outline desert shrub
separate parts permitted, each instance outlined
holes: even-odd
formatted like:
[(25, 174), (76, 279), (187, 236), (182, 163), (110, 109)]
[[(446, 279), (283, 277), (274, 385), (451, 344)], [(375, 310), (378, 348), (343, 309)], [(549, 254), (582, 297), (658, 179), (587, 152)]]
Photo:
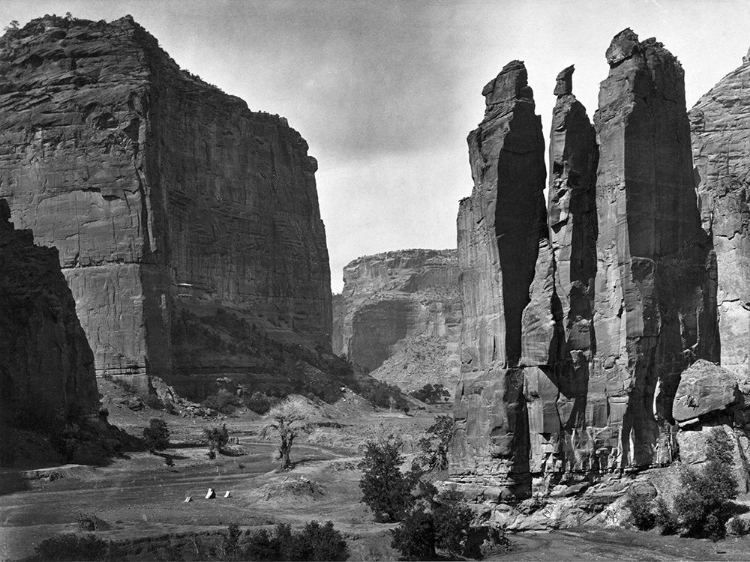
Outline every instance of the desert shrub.
[(408, 403), (403, 397), (401, 390), (398, 386), (390, 385), (376, 380), (373, 385), (368, 387), (359, 389), (359, 394), (373, 405), (382, 408), (388, 408), (395, 407), (402, 410), (406, 407), (408, 407)]
[(629, 508), (634, 525), (640, 530), (649, 530), (654, 527), (656, 520), (655, 514), (651, 511), (652, 503), (648, 495), (635, 493), (631, 487), (626, 502), (626, 507)]
[(431, 483), (420, 483), (419, 490), (414, 508), (409, 511), (398, 528), (393, 531), (392, 547), (400, 551), (405, 560), (430, 560), (435, 558), (435, 548), (447, 552), (453, 559), (466, 555), (473, 517), (471, 509), (460, 501), (461, 497), (457, 492), (449, 492), (437, 497), (437, 490)]
[(346, 560), (349, 554), (348, 547), (341, 533), (335, 530), (331, 521), (321, 525), (316, 521), (308, 522), (300, 533), (293, 533), (289, 524), (277, 524), (273, 534), (264, 529), (249, 534), (247, 539), (238, 553), (241, 560), (284, 560), (335, 561)]
[(80, 536), (72, 533), (56, 535), (40, 542), (34, 549), (39, 560), (68, 561), (93, 561), (105, 559), (108, 549), (108, 543), (91, 534)]
[(403, 560), (432, 560), (436, 559), (435, 546), (435, 527), (432, 515), (420, 507), (412, 511), (403, 521), (400, 526), (392, 531), (392, 547), (401, 552)]
[(365, 454), (363, 459), (359, 464), (359, 468), (364, 472), (359, 484), (363, 496), (361, 501), (367, 504), (374, 514), (375, 520), (379, 522), (389, 522), (400, 521), (414, 502), (411, 491), (419, 475), (413, 471), (406, 474), (401, 472), (400, 467), (405, 458), (401, 455), (403, 444), (400, 438), (390, 435), (379, 442), (367, 441), (365, 447)]
[(747, 521), (743, 520), (738, 517), (735, 517), (730, 520), (728, 525), (727, 525), (729, 533), (736, 536), (742, 536), (746, 535), (750, 533), (750, 526)]
[(160, 418), (151, 418), (149, 421), (149, 427), (143, 429), (143, 438), (149, 451), (163, 450), (169, 447), (169, 443), (170, 433), (166, 422)]
[(243, 402), (247, 408), (254, 412), (262, 415), (266, 413), (279, 402), (278, 398), (270, 396), (261, 392), (256, 391), (251, 394), (246, 394), (243, 398)]
[(235, 394), (226, 389), (222, 388), (215, 393), (207, 397), (201, 404), (204, 408), (208, 408), (216, 410), (225, 414), (230, 414), (234, 412), (237, 407), (241, 407), (243, 404), (242, 400)]
[(89, 513), (79, 512), (76, 517), (77, 526), (80, 532), (93, 532), (108, 528), (105, 522), (94, 515)]
[(411, 392), (410, 395), (419, 400), (429, 403), (437, 403), (446, 401), (450, 396), (450, 392), (441, 384), (437, 384), (433, 385), (428, 383), (424, 385), (421, 389)]
[(465, 549), (469, 535), (471, 523), (474, 517), (473, 513), (469, 507), (461, 502), (461, 495), (457, 492), (449, 492), (442, 495), (439, 499), (439, 503), (433, 507), (433, 517), (436, 536), (436, 547), (447, 551), (453, 555), (465, 554)]
[(731, 514), (731, 501), (737, 497), (737, 482), (732, 470), (733, 464), (732, 445), (726, 433), (721, 428), (713, 428), (707, 437), (706, 446), (707, 463), (702, 470), (686, 469), (680, 474), (681, 492), (675, 497), (674, 510), (687, 536), (696, 537), (709, 537), (716, 541), (726, 534), (726, 523)]
[[(229, 440), (229, 434), (225, 423), (221, 427), (205, 428), (204, 431), (204, 437), (206, 440), (209, 447), (209, 458), (215, 458), (216, 452), (220, 452), (222, 448), (226, 446)], [(214, 453), (214, 457), (210, 457), (212, 452)]]
[(662, 535), (669, 535), (676, 534), (679, 530), (679, 523), (678, 519), (672, 510), (668, 506), (663, 498), (659, 497), (654, 501), (655, 513), (655, 525), (659, 527)]
[(448, 468), (448, 452), (453, 432), (453, 418), (449, 415), (440, 415), (435, 418), (435, 422), (427, 429), (424, 437), (420, 438), (417, 444), (419, 451), (418, 455), (414, 462), (419, 469), (425, 471), (440, 470), (444, 470)]

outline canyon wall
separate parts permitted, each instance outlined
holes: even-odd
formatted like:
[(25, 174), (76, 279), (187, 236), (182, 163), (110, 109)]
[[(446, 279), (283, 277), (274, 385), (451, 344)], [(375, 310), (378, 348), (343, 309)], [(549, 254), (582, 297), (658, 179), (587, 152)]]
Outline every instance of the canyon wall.
[(32, 232), (28, 230), (16, 230), (10, 221), (10, 209), (5, 199), (0, 199), (0, 312), (0, 409), (3, 420), (13, 423), (14, 416), (20, 414), (28, 418), (43, 414), (42, 410), (58, 413), (64, 419), (67, 415), (96, 414), (100, 405), (94, 370), (94, 357), (76, 315), (74, 299), (61, 272), (57, 249), (35, 246)]
[(701, 228), (694, 187), (682, 68), (676, 58), (652, 38), (641, 43), (629, 28), (615, 37), (606, 54), (611, 71), (602, 85), (593, 128), (582, 105), (572, 95), (572, 66), (558, 74), (550, 143), (550, 187), (547, 213), (542, 195), (545, 173), (541, 128), (522, 63), (514, 60), (483, 91), (487, 106), (484, 120), (468, 139), (474, 190), (459, 206), (458, 243), (464, 318), (461, 344), (462, 380), (456, 399), (450, 480), (489, 502), (530, 496), (533, 477), (576, 473), (582, 475), (671, 463), (677, 454), (676, 425), (671, 409), (682, 371), (699, 358), (717, 361), (719, 346), (716, 322), (716, 268), (710, 239)]
[(342, 294), (335, 299), (333, 347), (335, 353), (346, 356), (349, 360), (368, 369), (373, 377), (398, 386), (409, 392), (428, 384), (442, 384), (452, 393), (459, 378), (458, 348), (462, 312), (458, 289), (458, 266), (456, 250), (428, 250), (416, 249), (390, 252), (358, 258), (344, 268), (344, 286)]
[(0, 196), (7, 198), (19, 226), (33, 228), (37, 243), (58, 246), (63, 271), (76, 300), (77, 311), (94, 353), (97, 375), (157, 375), (173, 383), (178, 376), (222, 373), (222, 366), (208, 359), (197, 365), (186, 362), (180, 330), (174, 326), (186, 311), (199, 319), (226, 310), (282, 342), (329, 347), (331, 328), (330, 276), (324, 226), (320, 218), (315, 183), (316, 160), (307, 155), (307, 143), (281, 117), (250, 111), (244, 102), (179, 69), (154, 38), (128, 16), (108, 24), (47, 16), (7, 33), (0, 42)]
[(750, 52), (743, 60), (743, 64), (725, 77), (696, 103), (689, 113), (692, 135), (693, 157), (703, 228), (712, 236), (718, 267), (718, 288), (717, 295), (722, 366), (746, 379), (750, 379), (750, 112), (747, 101), (747, 90), (750, 85)]

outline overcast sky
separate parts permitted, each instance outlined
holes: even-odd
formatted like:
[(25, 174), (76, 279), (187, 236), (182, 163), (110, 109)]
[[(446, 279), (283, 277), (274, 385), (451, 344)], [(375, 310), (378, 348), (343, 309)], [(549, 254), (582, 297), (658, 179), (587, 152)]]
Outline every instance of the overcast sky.
[(593, 116), (600, 83), (609, 71), (604, 56), (612, 36), (629, 26), (643, 39), (654, 36), (681, 60), (685, 70), (688, 107), (742, 61), (750, 46), (750, 3), (746, 0), (399, 0), (0, 0), (0, 25), (17, 19), (21, 24), (46, 13), (109, 21), (130, 14), (154, 36), (179, 65), (247, 102), (251, 109), (281, 114), (309, 142), (310, 154), (318, 159), (317, 183), (331, 261), (333, 289), (340, 292), (343, 266), (359, 256), (397, 249), (455, 247), (457, 202), (472, 192), (466, 137), (482, 118), (484, 103), (480, 90), (512, 59), (524, 60), (546, 134), (549, 127), (556, 73), (575, 63), (574, 92)]

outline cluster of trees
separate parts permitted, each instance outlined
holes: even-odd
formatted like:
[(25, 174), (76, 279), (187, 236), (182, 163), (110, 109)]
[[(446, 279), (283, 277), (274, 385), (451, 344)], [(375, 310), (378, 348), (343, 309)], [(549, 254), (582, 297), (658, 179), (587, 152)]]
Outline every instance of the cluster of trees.
[(454, 422), (450, 416), (439, 416), (419, 442), (420, 452), (406, 472), (400, 470), (405, 458), (402, 453), (403, 443), (399, 437), (391, 434), (377, 441), (367, 441), (364, 457), (359, 466), (364, 472), (359, 484), (363, 495), (361, 501), (368, 504), (377, 522), (401, 522), (392, 532), (392, 547), (398, 550), (404, 560), (434, 560), (439, 550), (452, 557), (481, 557), (480, 542), (470, 540), (471, 536), (483, 533), (488, 539), (485, 543), (486, 548), (506, 548), (509, 542), (500, 531), (489, 537), (488, 529), (471, 527), (475, 517), (470, 508), (461, 502), (460, 494), (452, 491), (439, 493), (434, 485), (422, 478), (428, 471), (444, 469), (447, 465), (447, 450)]
[(737, 481), (733, 473), (733, 448), (729, 437), (721, 428), (713, 428), (707, 437), (706, 444), (707, 461), (702, 469), (684, 468), (680, 474), (680, 490), (674, 498), (673, 505), (669, 506), (663, 497), (659, 496), (653, 499), (646, 495), (633, 492), (629, 494), (626, 505), (630, 509), (633, 522), (637, 528), (645, 531), (658, 526), (662, 534), (681, 534), (688, 537), (700, 537), (718, 540), (726, 535), (727, 530), (726, 525), (732, 514), (732, 500), (737, 497)]
[(428, 403), (438, 403), (447, 401), (450, 397), (450, 392), (441, 384), (425, 384), (421, 389), (411, 392), (410, 395), (419, 400)]
[(311, 521), (299, 532), (293, 532), (289, 524), (278, 523), (272, 533), (264, 529), (245, 534), (244, 540), (237, 524), (231, 524), (218, 553), (219, 560), (280, 561), (342, 561), (348, 559), (349, 551), (345, 539), (339, 531), (335, 530), (331, 521), (322, 525), (316, 521)]

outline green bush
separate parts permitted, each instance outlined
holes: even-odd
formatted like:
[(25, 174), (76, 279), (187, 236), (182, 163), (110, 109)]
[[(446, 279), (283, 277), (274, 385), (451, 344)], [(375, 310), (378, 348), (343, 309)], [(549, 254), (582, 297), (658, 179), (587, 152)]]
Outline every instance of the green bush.
[(316, 521), (308, 522), (300, 533), (293, 533), (289, 524), (278, 524), (273, 534), (264, 529), (249, 534), (247, 540), (237, 551), (240, 560), (280, 560), (303, 561), (339, 561), (346, 560), (349, 555), (348, 547), (341, 533), (335, 530), (331, 521), (321, 525)]
[(406, 474), (401, 473), (400, 467), (404, 460), (401, 452), (403, 444), (400, 438), (390, 435), (382, 442), (367, 441), (363, 460), (359, 463), (359, 468), (364, 472), (359, 484), (363, 494), (361, 501), (367, 504), (373, 512), (376, 522), (391, 522), (400, 521), (405, 515), (414, 502), (411, 492), (419, 475), (413, 471)]
[(72, 533), (56, 535), (40, 542), (35, 548), (36, 555), (40, 560), (67, 561), (91, 561), (102, 560), (106, 557), (109, 547), (108, 543), (90, 534), (79, 536)]
[(733, 517), (729, 523), (728, 528), (729, 533), (736, 536), (742, 536), (747, 535), (750, 531), (750, 526), (747, 521), (743, 520), (738, 517)]
[(143, 438), (149, 451), (163, 450), (169, 447), (169, 443), (170, 433), (166, 422), (160, 418), (151, 418), (149, 421), (149, 427), (143, 429)]
[(229, 434), (225, 423), (222, 427), (206, 428), (204, 430), (204, 436), (209, 447), (209, 453), (213, 452), (215, 457), (215, 452), (220, 452), (227, 444), (229, 440)]
[(676, 534), (679, 530), (679, 520), (661, 496), (655, 500), (655, 523), (660, 529), (661, 535), (671, 535)]
[(426, 384), (421, 389), (411, 392), (410, 395), (419, 400), (429, 403), (438, 403), (446, 401), (450, 398), (450, 392), (441, 384)]
[(651, 500), (647, 495), (635, 493), (631, 487), (625, 506), (630, 509), (632, 519), (635, 526), (640, 530), (650, 530), (655, 526), (656, 520), (656, 516), (651, 510)]
[(737, 497), (737, 482), (732, 470), (733, 463), (732, 444), (726, 433), (721, 428), (713, 428), (708, 436), (706, 450), (707, 462), (702, 470), (686, 469), (680, 474), (681, 492), (675, 497), (674, 510), (687, 536), (694, 537), (709, 537), (716, 541), (726, 535), (726, 523), (731, 514), (731, 501)]
[(470, 508), (461, 502), (461, 495), (457, 492), (448, 492), (439, 497), (439, 503), (433, 507), (433, 516), (437, 547), (448, 552), (453, 556), (466, 554), (465, 550), (470, 532), (471, 525), (474, 515)]
[(215, 393), (207, 397), (201, 404), (205, 408), (213, 409), (225, 414), (232, 414), (236, 408), (241, 407), (243, 404), (242, 400), (235, 394), (226, 389), (222, 388)]
[(436, 559), (435, 544), (435, 528), (433, 515), (420, 508), (412, 511), (403, 521), (400, 526), (392, 531), (392, 547), (400, 551), (404, 560), (432, 560)]

